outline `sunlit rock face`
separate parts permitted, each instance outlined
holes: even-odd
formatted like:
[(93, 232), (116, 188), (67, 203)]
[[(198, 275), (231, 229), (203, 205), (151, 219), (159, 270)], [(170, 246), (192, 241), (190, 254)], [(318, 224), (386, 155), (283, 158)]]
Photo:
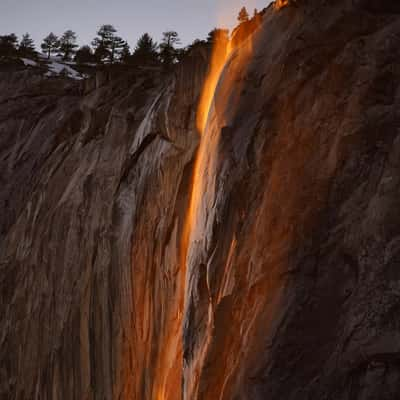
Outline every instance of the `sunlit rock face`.
[(379, 14), (370, 12), (370, 8), (343, 2), (298, 2), (297, 6), (266, 13), (260, 30), (246, 43), (234, 51), (223, 72), (204, 136), (211, 144), (203, 180), (203, 192), (189, 252), (184, 340), (185, 371), (184, 376), (185, 399), (395, 399), (399, 389), (398, 349), (399, 341), (397, 314), (399, 281), (394, 271), (397, 267), (399, 219), (396, 209), (399, 193), (398, 159), (400, 142), (399, 85), (400, 17), (390, 12), (389, 2), (383, 3)]
[(25, 71), (0, 74), (0, 333), (0, 399), (262, 400), (303, 399), (397, 399), (400, 388), (399, 239), (400, 129), (399, 98), (400, 20), (395, 1), (297, 1), (279, 9), (270, 6), (253, 35), (230, 50), (201, 136), (196, 127), (196, 115), (205, 81), (209, 52), (201, 48), (168, 76), (153, 71), (119, 74), (99, 73), (96, 78), (79, 84), (60, 79), (49, 80)]

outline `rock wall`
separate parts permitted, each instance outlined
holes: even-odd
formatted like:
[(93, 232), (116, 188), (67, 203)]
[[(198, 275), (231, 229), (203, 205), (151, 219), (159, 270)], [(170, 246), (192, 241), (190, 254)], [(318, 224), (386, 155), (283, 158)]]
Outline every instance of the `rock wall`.
[(399, 81), (400, 15), (393, 12), (393, 2), (375, 2), (373, 12), (370, 3), (308, 1), (266, 14), (261, 29), (230, 58), (220, 83), (206, 133), (215, 150), (209, 157), (196, 224), (200, 229), (194, 233), (188, 260), (189, 266), (184, 338), (185, 371), (184, 380), (186, 399), (395, 399), (400, 387), (398, 318), (397, 314), (399, 281), (396, 275), (399, 231), (397, 207), (399, 194), (398, 158), (400, 146)]
[(1, 207), (0, 280), (2, 289), (1, 302), (1, 335), (0, 392), (3, 399), (74, 399), (155, 398), (153, 384), (161, 372), (157, 367), (168, 327), (176, 312), (172, 309), (177, 292), (176, 277), (179, 267), (176, 261), (180, 231), (183, 223), (191, 163), (197, 146), (195, 123), (196, 103), (207, 66), (207, 52), (190, 57), (170, 78), (152, 70), (116, 77), (103, 71), (82, 86), (58, 79), (47, 79), (24, 72), (2, 74), (0, 81), (2, 86), (0, 123), (1, 141), (0, 166), (2, 186), (0, 191)]
[[(257, 31), (234, 51), (222, 74), (204, 135), (200, 138), (195, 129), (196, 109), (207, 67), (208, 51), (198, 50), (168, 76), (150, 70), (116, 76), (104, 72), (81, 85), (60, 79), (48, 79), (23, 71), (0, 74), (0, 399), (256, 400), (261, 399), (396, 399), (400, 389), (399, 278), (400, 103), (400, 17), (395, 1), (308, 1), (278, 9), (268, 8)], [(200, 193), (186, 256), (182, 263), (182, 238), (193, 189)], [(208, 147), (200, 187), (193, 188), (193, 168), (200, 139)]]

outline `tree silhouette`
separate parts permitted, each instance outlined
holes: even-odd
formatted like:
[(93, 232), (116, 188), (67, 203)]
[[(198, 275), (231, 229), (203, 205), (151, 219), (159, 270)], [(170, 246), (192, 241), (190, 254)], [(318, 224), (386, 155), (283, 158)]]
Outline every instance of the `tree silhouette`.
[(44, 38), (42, 44), (41, 43), (41, 48), (45, 54), (46, 54), (48, 59), (50, 58), (51, 54), (55, 53), (59, 50), (60, 42), (58, 38), (55, 34), (51, 32), (49, 35)]
[(213, 43), (215, 39), (215, 33), (217, 29), (218, 28), (214, 28), (213, 30), (209, 32), (206, 40), (209, 43)]
[(20, 56), (25, 57), (35, 57), (36, 55), (35, 47), (34, 42), (29, 33), (27, 33), (23, 35), (19, 45), (18, 52)]
[(163, 33), (163, 37), (162, 41), (160, 45), (160, 57), (163, 64), (167, 67), (171, 66), (172, 64), (176, 62), (178, 52), (175, 46), (181, 43), (177, 32), (173, 31), (168, 31)]
[(185, 58), (187, 54), (188, 54), (194, 49), (198, 47), (200, 47), (208, 43), (206, 42), (208, 41), (197, 39), (196, 38), (193, 42), (184, 49), (182, 49), (178, 55), (178, 60), (180, 61)]
[(97, 33), (97, 37), (92, 41), (92, 46), (93, 44), (95, 50), (95, 54), (99, 62), (102, 62), (108, 59), (112, 64), (116, 59), (120, 58), (122, 52), (126, 44), (126, 42), (120, 37), (116, 35), (117, 31), (112, 25), (106, 24), (108, 25), (102, 25)]
[(17, 36), (13, 33), (12, 34), (0, 36), (0, 55), (3, 56), (15, 56), (17, 53), (18, 40)]
[(158, 62), (158, 54), (157, 49), (158, 45), (157, 44), (148, 33), (144, 33), (138, 40), (133, 53), (133, 60), (138, 63), (145, 64), (153, 64)]
[(81, 47), (76, 51), (75, 56), (75, 61), (79, 64), (91, 63), (96, 61), (95, 55), (90, 47), (86, 45)]
[(242, 7), (242, 8), (239, 13), (238, 17), (238, 21), (241, 23), (246, 22), (249, 20), (249, 15), (247, 11), (246, 7)]
[(100, 62), (104, 61), (105, 59), (109, 58), (109, 51), (111, 42), (117, 31), (112, 25), (102, 25), (98, 31), (97, 36), (92, 42), (95, 52), (96, 59)]
[(63, 60), (70, 60), (75, 52), (75, 50), (78, 46), (76, 42), (77, 42), (77, 37), (76, 33), (71, 30), (67, 30), (62, 36), (60, 40), (60, 52), (63, 56)]
[(122, 55), (124, 51), (126, 52), (127, 45), (129, 50), (129, 47), (126, 42), (121, 37), (117, 36), (115, 36), (111, 42), (110, 49), (110, 62), (112, 63), (117, 59), (121, 59)]
[(94, 56), (96, 60), (96, 62), (103, 62), (108, 59), (109, 59), (110, 55), (109, 49), (102, 43), (100, 43), (96, 46), (94, 46)]
[(131, 55), (130, 51), (130, 47), (129, 47), (128, 43), (125, 42), (125, 43), (122, 49), (120, 54), (120, 58), (121, 62), (126, 63), (129, 61)]

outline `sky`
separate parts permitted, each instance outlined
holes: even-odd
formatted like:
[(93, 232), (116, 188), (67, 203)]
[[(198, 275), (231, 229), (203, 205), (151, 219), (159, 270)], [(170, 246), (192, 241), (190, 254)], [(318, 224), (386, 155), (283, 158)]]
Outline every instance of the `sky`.
[(208, 32), (215, 27), (233, 27), (236, 21), (237, 14), (242, 6), (246, 6), (252, 15), (254, 8), (262, 9), (269, 4), (270, 0), (122, 0), (0, 0), (0, 34), (16, 33), (20, 37), (24, 32), (29, 32), (35, 41), (38, 48), (42, 39), (51, 31), (60, 36), (66, 29), (71, 29), (78, 34), (79, 45), (89, 44), (95, 36), (97, 28), (103, 24), (113, 24), (117, 29), (119, 34), (133, 47), (142, 33), (147, 32), (159, 42), (163, 32), (167, 30), (174, 30), (178, 32), (183, 45), (187, 45), (197, 38), (201, 39), (206, 37)]

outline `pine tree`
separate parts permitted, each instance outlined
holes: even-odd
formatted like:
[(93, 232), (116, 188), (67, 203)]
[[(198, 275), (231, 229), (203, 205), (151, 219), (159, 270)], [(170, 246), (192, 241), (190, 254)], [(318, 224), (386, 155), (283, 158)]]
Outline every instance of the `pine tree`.
[(214, 28), (213, 30), (209, 32), (206, 40), (209, 43), (213, 43), (215, 38), (215, 33), (217, 29), (218, 28)]
[(18, 40), (17, 36), (13, 33), (12, 34), (0, 36), (0, 56), (15, 56), (17, 53)]
[(120, 56), (120, 58), (121, 62), (126, 63), (127, 63), (131, 55), (130, 51), (130, 47), (129, 47), (128, 43), (125, 42), (124, 48), (123, 46)]
[(127, 45), (129, 50), (129, 47), (127, 43), (127, 42), (122, 39), (122, 38), (118, 36), (114, 36), (110, 44), (110, 62), (113, 63), (117, 60), (121, 60), (124, 50), (126, 50)]
[(74, 60), (79, 64), (91, 63), (96, 61), (95, 55), (94, 54), (92, 50), (89, 46), (86, 45), (81, 47), (76, 51)]
[(99, 31), (97, 33), (97, 37), (91, 42), (95, 49), (95, 54), (99, 62), (102, 62), (107, 59), (112, 63), (117, 59), (119, 59), (124, 48), (126, 43), (122, 38), (116, 35), (117, 31), (112, 25), (107, 24), (100, 27)]
[(238, 18), (239, 23), (243, 23), (248, 21), (249, 19), (249, 15), (247, 11), (246, 7), (242, 7), (242, 8), (239, 13)]
[(133, 59), (137, 62), (142, 64), (153, 63), (157, 63), (158, 61), (157, 43), (154, 41), (148, 33), (144, 33), (137, 42), (133, 55)]
[(58, 38), (55, 34), (51, 32), (48, 36), (44, 38), (42, 44), (41, 43), (41, 48), (46, 55), (47, 53), (47, 57), (50, 58), (51, 54), (55, 53), (59, 50), (60, 42)]
[(103, 62), (107, 59), (109, 59), (110, 54), (108, 49), (103, 43), (99, 43), (96, 48), (96, 46), (95, 45), (94, 54), (94, 55), (96, 62), (102, 63)]
[(160, 49), (160, 57), (162, 62), (167, 68), (177, 61), (177, 54), (178, 52), (175, 46), (181, 43), (177, 32), (173, 31), (168, 31), (163, 33), (163, 38), (161, 43), (159, 47)]
[(98, 61), (102, 62), (109, 57), (109, 49), (112, 39), (117, 31), (112, 25), (102, 25), (98, 31), (97, 36), (92, 42), (92, 44), (95, 50), (95, 55)]
[(112, 25), (106, 24), (107, 25), (102, 25), (97, 32), (97, 37), (93, 40), (92, 44), (96, 47), (101, 43), (105, 45), (109, 45), (110, 42), (117, 31)]
[(76, 33), (71, 30), (67, 30), (62, 36), (60, 40), (60, 52), (63, 56), (63, 60), (70, 60), (75, 52), (75, 51), (78, 46), (76, 42), (77, 42), (77, 37)]
[(25, 57), (35, 57), (36, 55), (35, 47), (34, 42), (29, 33), (27, 33), (23, 35), (19, 45), (18, 52), (20, 56)]
[(179, 55), (178, 53), (178, 60), (180, 61), (182, 59), (194, 49), (196, 48), (204, 45), (207, 44), (207, 41), (198, 39), (195, 39), (193, 42), (184, 49), (182, 51)]

